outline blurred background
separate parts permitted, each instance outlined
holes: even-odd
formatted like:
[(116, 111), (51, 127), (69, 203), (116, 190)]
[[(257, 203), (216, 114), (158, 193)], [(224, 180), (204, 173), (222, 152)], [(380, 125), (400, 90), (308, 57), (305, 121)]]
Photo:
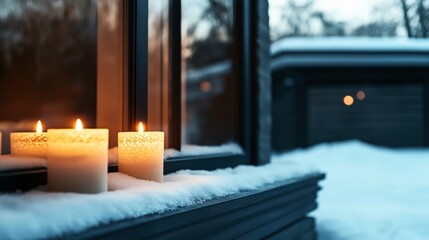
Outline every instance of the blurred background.
[(313, 214), (317, 220), (318, 239), (324, 240), (341, 239), (426, 239), (429, 234), (426, 226), (429, 222), (428, 193), (424, 189), (429, 189), (429, 179), (427, 174), (429, 154), (429, 25), (429, 1), (423, 0), (269, 0), (269, 7), (272, 62), (273, 132), (272, 139), (273, 149), (279, 153), (278, 157), (316, 166), (327, 174), (320, 193), (318, 210)]
[(420, 147), (429, 145), (428, 110), (429, 43), (429, 0), (383, 0), (379, 1), (361, 0), (342, 1), (338, 0), (269, 0), (270, 32), (272, 42), (273, 110), (273, 146), (275, 150), (282, 151), (300, 147), (306, 147), (319, 143), (355, 139), (378, 145), (397, 147)]
[(427, 38), (429, 34), (428, 11), (429, 3), (425, 0), (380, 0), (376, 1), (366, 0), (352, 0), (348, 1), (334, 0), (269, 0), (270, 7), (269, 12), (270, 16), (271, 38), (273, 42), (286, 37), (327, 37), (331, 36), (346, 37), (364, 37), (381, 38), (385, 37), (394, 38)]

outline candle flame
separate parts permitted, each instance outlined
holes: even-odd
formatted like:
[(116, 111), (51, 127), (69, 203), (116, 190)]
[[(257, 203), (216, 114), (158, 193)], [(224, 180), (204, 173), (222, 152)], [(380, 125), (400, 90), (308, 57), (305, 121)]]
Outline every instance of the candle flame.
[(140, 133), (144, 132), (144, 127), (142, 123), (143, 122), (140, 122), (138, 128), (138, 132), (140, 132)]
[(37, 134), (38, 133), (42, 133), (43, 130), (41, 121), (40, 120), (37, 122), (36, 129)]
[(82, 131), (83, 129), (83, 125), (81, 120), (79, 119), (77, 119), (76, 124), (76, 130), (78, 131)]

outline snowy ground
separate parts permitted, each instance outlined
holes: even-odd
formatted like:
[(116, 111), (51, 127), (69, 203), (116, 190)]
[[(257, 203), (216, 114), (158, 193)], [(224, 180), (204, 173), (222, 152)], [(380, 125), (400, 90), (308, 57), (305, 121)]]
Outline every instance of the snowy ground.
[(313, 214), (317, 219), (319, 239), (323, 240), (334, 239), (356, 239), (397, 240), (429, 239), (429, 149), (405, 149), (399, 150), (377, 147), (356, 141), (350, 141), (341, 143), (329, 144), (322, 144), (306, 150), (297, 150), (290, 153), (275, 157), (274, 160), (292, 159), (313, 164), (327, 174), (327, 179), (322, 182), (323, 189), (319, 196), (319, 209)]

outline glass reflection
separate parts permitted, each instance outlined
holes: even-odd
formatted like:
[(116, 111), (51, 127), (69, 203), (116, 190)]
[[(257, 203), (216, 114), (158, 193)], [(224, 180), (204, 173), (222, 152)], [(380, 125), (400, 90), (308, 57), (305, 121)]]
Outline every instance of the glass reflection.
[(169, 20), (168, 16), (169, 8), (169, 0), (150, 0), (148, 3), (149, 12), (148, 19), (148, 90), (148, 98), (149, 102), (148, 107), (148, 124), (149, 130), (161, 130), (165, 132), (166, 145), (168, 148), (169, 144), (169, 105), (170, 100), (169, 95), (170, 88), (169, 79), (169, 36)]
[[(10, 1), (0, 1), (0, 131), (7, 133), (13, 131), (31, 131), (35, 121), (41, 118), (47, 127), (65, 127), (70, 125), (76, 117), (80, 117), (87, 123), (88, 127), (95, 126), (96, 103), (97, 11), (97, 0), (80, 1), (60, 0), (53, 1), (39, 0), (24, 0)], [(3, 134), (3, 153), (7, 153), (9, 149), (7, 138), (8, 134)]]
[(182, 143), (198, 145), (217, 145), (234, 141), (237, 133), (236, 125), (238, 114), (238, 95), (237, 80), (232, 72), (233, 46), (233, 0), (182, 0), (182, 64), (184, 71), (183, 77), (182, 128)]

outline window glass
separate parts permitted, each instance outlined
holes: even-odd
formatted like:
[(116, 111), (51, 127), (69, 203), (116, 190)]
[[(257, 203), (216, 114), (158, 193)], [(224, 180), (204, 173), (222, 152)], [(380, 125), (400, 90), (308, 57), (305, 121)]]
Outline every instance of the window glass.
[(345, 37), (398, 37), (425, 38), (429, 37), (429, 2), (420, 0), (379, 0), (379, 1), (367, 0), (269, 0), (270, 7), (269, 11), (270, 17), (271, 37), (273, 41), (289, 36), (312, 37), (328, 36)]
[[(77, 117), (82, 118), (86, 127), (95, 127), (96, 119), (97, 49), (97, 1), (93, 0), (83, 1), (57, 0), (53, 1), (37, 0), (2, 0), (0, 4), (0, 131), (4, 133), (12, 131), (33, 131), (35, 122), (39, 119), (43, 121), (45, 127), (70, 127)], [(3, 143), (3, 153), (7, 153), (9, 148), (7, 139)], [(3, 138), (7, 138), (8, 134), (3, 134)]]
[(148, 83), (148, 105), (148, 119), (147, 126), (148, 130), (162, 130), (165, 135), (165, 144), (167, 148), (171, 145), (169, 143), (170, 133), (169, 119), (170, 99), (169, 93), (171, 87), (169, 83), (170, 78), (169, 63), (170, 59), (169, 44), (169, 0), (150, 0), (148, 3)]
[(233, 31), (234, 5), (232, 0), (182, 0), (182, 7), (182, 110), (182, 144), (191, 145), (207, 145), (211, 146), (234, 142), (237, 136), (238, 108), (239, 95), (238, 81), (233, 72), (234, 42)]

